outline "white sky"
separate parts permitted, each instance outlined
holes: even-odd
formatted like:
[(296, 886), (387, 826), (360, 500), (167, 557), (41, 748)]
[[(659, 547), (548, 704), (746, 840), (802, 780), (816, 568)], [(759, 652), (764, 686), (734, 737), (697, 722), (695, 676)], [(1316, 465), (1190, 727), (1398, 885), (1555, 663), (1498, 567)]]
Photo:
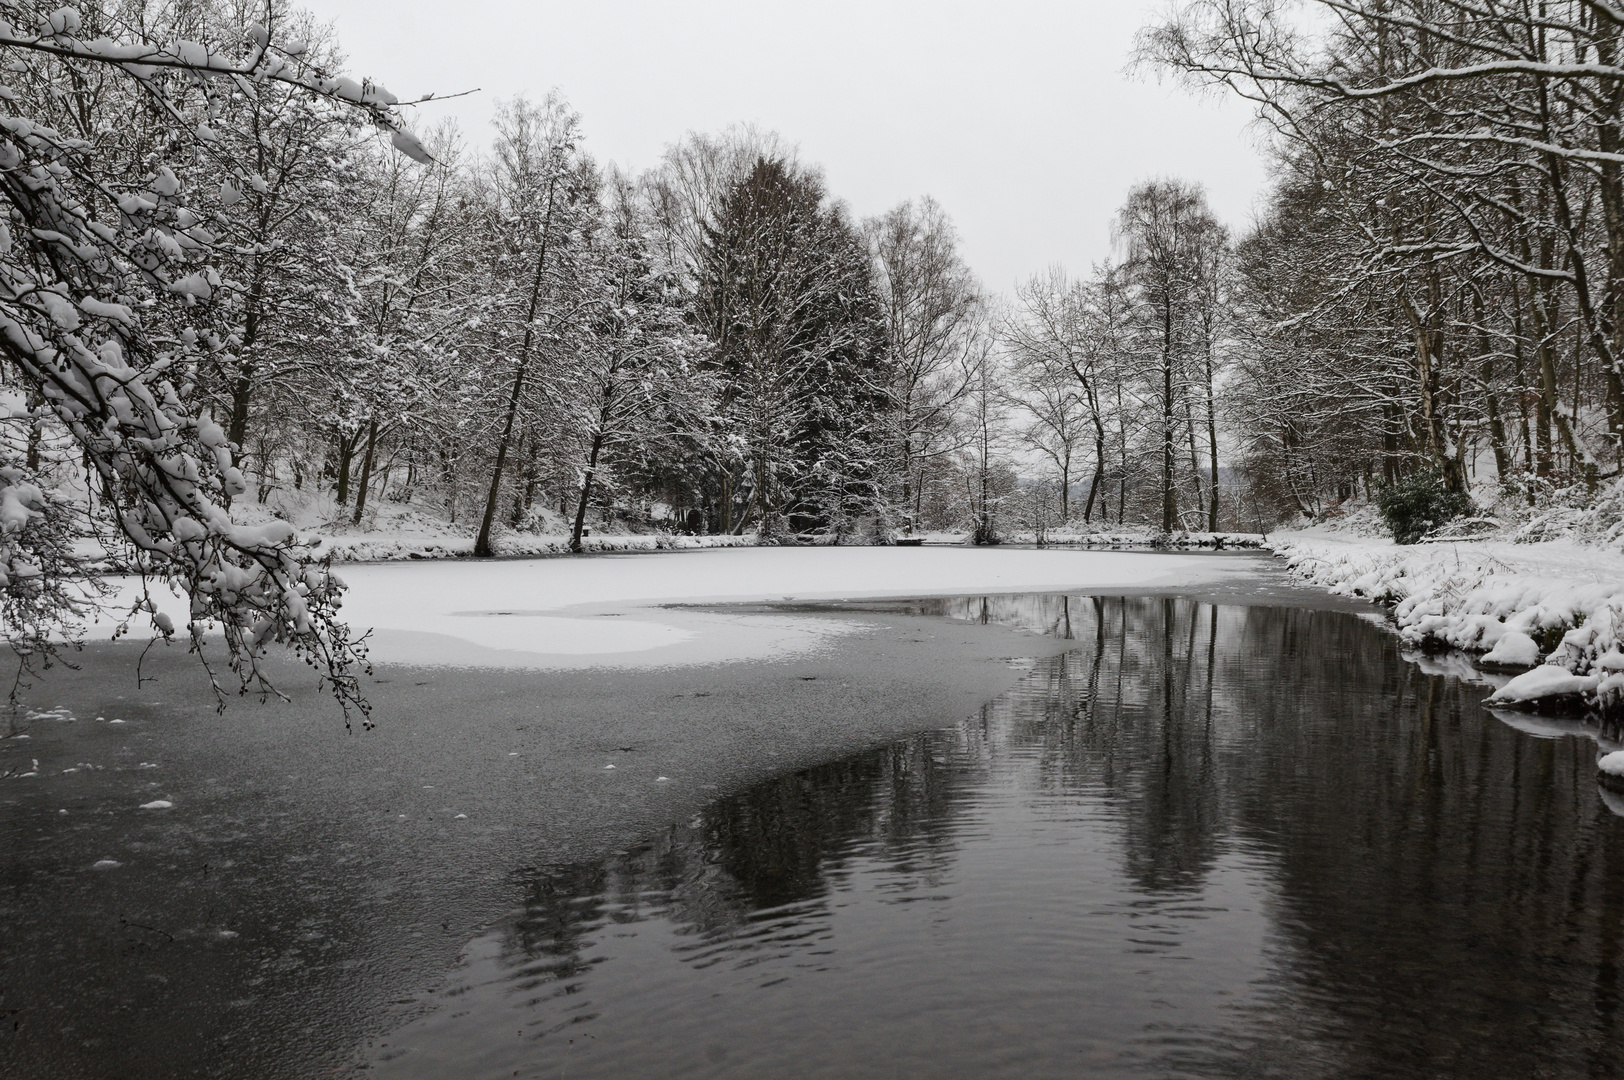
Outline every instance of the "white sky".
[(480, 88), (480, 94), (421, 108), (425, 121), (455, 115), (474, 145), (486, 145), (494, 102), (524, 92), (538, 100), (556, 85), (579, 112), (593, 155), (638, 170), (655, 165), (663, 148), (689, 130), (718, 131), (733, 123), (753, 122), (799, 145), (803, 160), (823, 166), (831, 192), (861, 216), (879, 213), (905, 198), (932, 194), (955, 219), (967, 259), (990, 287), (1000, 290), (1056, 261), (1078, 273), (1110, 253), (1110, 218), (1134, 181), (1176, 175), (1203, 183), (1218, 214), (1236, 228), (1247, 224), (1264, 176), (1246, 108), (1238, 101), (1206, 98), (1124, 71), (1135, 30), (1164, 7), (1166, 0), (1003, 0), (997, 4), (907, 0), (804, 0), (793, 5), (731, 0), (489, 0), (480, 4), (425, 0), (305, 0), (317, 17), (334, 22), (352, 74), (373, 77), (402, 98)]

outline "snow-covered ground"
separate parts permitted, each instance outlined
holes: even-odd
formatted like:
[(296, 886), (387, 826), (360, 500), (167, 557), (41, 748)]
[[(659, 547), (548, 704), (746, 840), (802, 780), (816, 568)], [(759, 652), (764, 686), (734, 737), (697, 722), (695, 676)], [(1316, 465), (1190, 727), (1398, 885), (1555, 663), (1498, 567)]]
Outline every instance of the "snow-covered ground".
[[(368, 562), (460, 558), (473, 556), (477, 523), (464, 521), (453, 523), (432, 507), (382, 500), (371, 503), (359, 525), (352, 521), (350, 508), (338, 505), (327, 493), (280, 492), (265, 505), (248, 498), (232, 505), (232, 518), (242, 525), (261, 525), (283, 520), (295, 526), (302, 541), (312, 544), (316, 555), (331, 553), (336, 562)], [(662, 532), (631, 533), (606, 531), (593, 526), (582, 539), (585, 552), (631, 552), (755, 546), (755, 535), (685, 536)], [(568, 554), (570, 523), (551, 511), (538, 510), (531, 516), (536, 532), (498, 527), (492, 541), (497, 555), (505, 557), (534, 557)]]
[(1300, 578), (1339, 594), (1369, 598), (1389, 605), (1400, 634), (1417, 645), (1448, 647), (1482, 655), (1481, 662), (1507, 668), (1532, 668), (1497, 689), (1492, 700), (1502, 704), (1541, 707), (1580, 701), (1610, 717), (1618, 715), (1624, 693), (1624, 553), (1567, 540), (1526, 543), (1484, 540), (1398, 546), (1389, 541), (1327, 533), (1276, 533), (1272, 546)]
[[(383, 563), (347, 566), (340, 573), (349, 586), (344, 612), (353, 629), (372, 628), (371, 655), (375, 663), (498, 667), (661, 666), (768, 657), (812, 649), (830, 636), (856, 627), (825, 618), (689, 610), (661, 605), (706, 603), (1196, 587), (1232, 580), (1253, 570), (1246, 562), (1212, 556), (1094, 551), (947, 548), (815, 547), (672, 552), (565, 559)], [(186, 608), (177, 598), (156, 598), (179, 626)]]
[[(310, 532), (304, 535), (317, 542), (317, 553), (332, 552), (336, 562), (375, 562), (472, 557), (475, 543), (473, 537), (444, 534), (412, 535), (389, 535), (372, 532)], [(586, 553), (619, 553), (755, 547), (755, 535), (687, 536), (668, 534), (633, 534), (625, 535), (587, 535), (581, 541)], [(569, 534), (534, 534), (509, 532), (492, 540), (496, 553), (503, 557), (537, 557), (569, 554)]]

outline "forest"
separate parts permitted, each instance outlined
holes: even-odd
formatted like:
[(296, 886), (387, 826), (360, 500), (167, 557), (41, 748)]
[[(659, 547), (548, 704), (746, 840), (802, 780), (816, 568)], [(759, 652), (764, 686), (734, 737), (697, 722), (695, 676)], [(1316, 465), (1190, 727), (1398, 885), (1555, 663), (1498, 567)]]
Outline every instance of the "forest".
[[(334, 33), (284, 0), (116, 0), (74, 8), (1, 1), (0, 221), (0, 515), (5, 619), (12, 642), (39, 648), (97, 602), (88, 560), (124, 551), (121, 564), (187, 589), (194, 623), (224, 626), (233, 668), (253, 680), (258, 649), (274, 638), (304, 649), (344, 698), (357, 656), (337, 613), (340, 587), (293, 527), (374, 528), (385, 504), (472, 535), (480, 555), (511, 533), (614, 531), (749, 534), (764, 542), (887, 543), (933, 531), (961, 531), (978, 544), (1045, 530), (1252, 531), (1323, 518), (1417, 476), (1493, 509), (1588, 505), (1616, 488), (1624, 444), (1624, 10), (1602, 0), (1191, 0), (1139, 34), (1136, 70), (1252, 101), (1272, 180), (1249, 222), (1220, 222), (1196, 178), (1148, 177), (1126, 193), (1113, 220), (1114, 257), (1091, 267), (1043, 266), (1005, 295), (976, 280), (946, 209), (924, 193), (874, 217), (858, 218), (785, 134), (744, 127), (681, 136), (641, 173), (600, 164), (563, 90), (499, 103), (492, 132), (424, 125), (382, 86), (348, 77)], [(138, 600), (161, 635), (178, 628)]]

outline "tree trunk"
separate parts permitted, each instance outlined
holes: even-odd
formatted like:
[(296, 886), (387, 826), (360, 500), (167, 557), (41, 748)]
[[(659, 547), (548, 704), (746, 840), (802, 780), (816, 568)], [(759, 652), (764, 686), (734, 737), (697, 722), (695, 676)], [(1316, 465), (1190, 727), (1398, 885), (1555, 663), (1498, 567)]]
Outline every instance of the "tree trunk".
[(1210, 485), (1209, 531), (1216, 533), (1219, 527), (1219, 467), (1214, 378), (1214, 367), (1209, 343), (1205, 374), (1208, 401), (1207, 426), (1210, 473)]
[(480, 557), (492, 556), (491, 531), (499, 498), (501, 482), (534, 340), (534, 320), (543, 278), (546, 243), (544, 238), (541, 252), (538, 258), (528, 307), (525, 332), (501, 435), (499, 441), (485, 508), (475, 544), (475, 556)]
[(37, 472), (41, 464), (41, 451), (43, 432), (43, 395), (38, 389), (30, 390), (28, 401), (30, 409), (26, 456), (26, 467), (31, 472)]
[(246, 369), (231, 384), (232, 406), (226, 434), (231, 446), (234, 464), (239, 463), (242, 455), (242, 448), (245, 443), (249, 410), (253, 387), (252, 369)]
[(1069, 443), (1064, 453), (1063, 463), (1061, 469), (1061, 526), (1064, 527), (1069, 521), (1069, 494), (1071, 467), (1071, 452)]
[(1175, 439), (1174, 428), (1176, 412), (1173, 394), (1171, 301), (1167, 299), (1164, 303), (1164, 337), (1162, 353), (1163, 394), (1162, 405), (1163, 444), (1162, 467), (1162, 533), (1172, 533), (1176, 514), (1176, 498), (1173, 485), (1175, 462)]
[(580, 553), (582, 549), (582, 536), (584, 528), (584, 520), (602, 446), (604, 439), (601, 423), (599, 429), (594, 434), (586, 469), (575, 514), (569, 548), (572, 553)]
[(1091, 520), (1097, 495), (1099, 491), (1103, 480), (1104, 466), (1104, 443), (1101, 439), (1096, 445), (1096, 452), (1095, 465), (1092, 475), (1084, 510), (1084, 522), (1086, 526)]
[(527, 310), (524, 335), (511, 394), (498, 447), (486, 504), (475, 546), (475, 556), (488, 558), (492, 553), (490, 534), (499, 497), (502, 476), (534, 341), (534, 323), (543, 280), (557, 178), (549, 180), (546, 209), (542, 226), (541, 239)]
[(1481, 294), (1476, 294), (1475, 300), (1479, 339), (1479, 350), (1481, 355), (1480, 376), (1484, 390), (1491, 448), (1496, 463), (1497, 477), (1502, 484), (1512, 468), (1512, 461), (1507, 448), (1504, 422), (1501, 413), (1499, 398), (1494, 389), (1493, 382), (1495, 371), (1493, 354), (1487, 331)]
[(377, 420), (374, 418), (369, 421), (366, 445), (353, 518), (353, 524), (360, 525), (366, 501), (373, 468), (378, 426)]
[(342, 506), (347, 504), (348, 500), (350, 480), (350, 470), (356, 444), (359, 439), (359, 431), (353, 440), (340, 431), (338, 437), (338, 447), (339, 457), (337, 471), (336, 496), (338, 504)]
[(914, 501), (912, 487), (912, 471), (911, 438), (905, 434), (902, 447), (902, 502), (904, 513), (908, 515), (904, 523), (903, 534), (907, 536), (913, 536), (915, 525)]
[(1187, 394), (1185, 403), (1186, 415), (1184, 419), (1188, 437), (1192, 475), (1195, 491), (1195, 507), (1197, 514), (1201, 513), (1205, 501), (1202, 491), (1202, 475), (1199, 461), (1197, 428), (1194, 418), (1194, 408), (1191, 395)]

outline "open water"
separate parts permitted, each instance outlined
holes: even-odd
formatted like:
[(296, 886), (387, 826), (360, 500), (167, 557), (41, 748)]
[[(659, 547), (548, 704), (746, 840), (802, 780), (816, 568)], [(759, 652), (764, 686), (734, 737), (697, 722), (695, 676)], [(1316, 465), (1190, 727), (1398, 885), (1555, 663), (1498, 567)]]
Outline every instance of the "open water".
[(762, 783), (605, 860), (525, 870), (526, 904), (472, 943), (434, 1008), (369, 1048), (369, 1076), (394, 1077), (1038, 1078), (1043, 1077), (1607, 1077), (1624, 1075), (1620, 966), (1624, 951), (1624, 825), (1595, 786), (1597, 743), (1582, 726), (1490, 715), (1478, 702), (1488, 691), (1405, 657), (1388, 631), (1354, 614), (1151, 598), (1039, 597), (916, 602), (905, 611), (1008, 623), (1076, 640), (1073, 651), (1035, 663), (1021, 685), (966, 722)]

